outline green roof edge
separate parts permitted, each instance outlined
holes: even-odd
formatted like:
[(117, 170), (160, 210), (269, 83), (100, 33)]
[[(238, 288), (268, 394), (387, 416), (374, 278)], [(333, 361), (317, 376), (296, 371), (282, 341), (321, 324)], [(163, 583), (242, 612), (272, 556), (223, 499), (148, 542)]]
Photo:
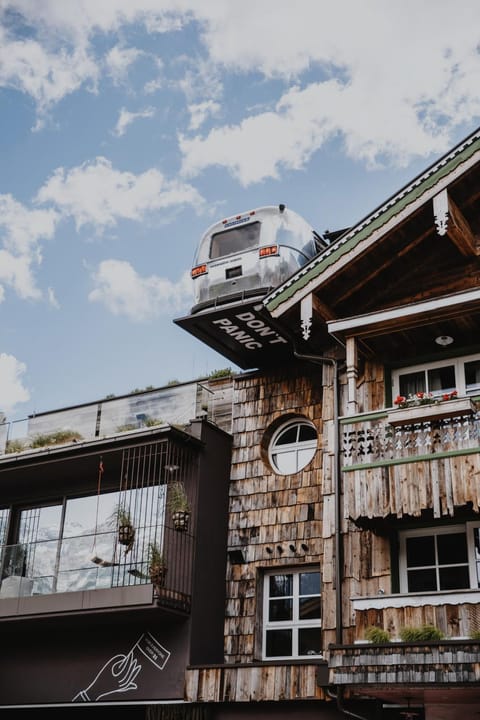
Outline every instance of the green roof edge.
[(340, 237), (333, 249), (324, 251), (320, 256), (309, 263), (309, 267), (301, 270), (289, 280), (283, 290), (278, 289), (278, 294), (266, 303), (267, 310), (272, 311), (292, 296), (345, 254), (400, 212), (438, 182), (477, 152), (480, 148), (480, 131), (477, 131), (457, 146), (441, 160), (436, 163), (418, 177), (417, 182), (413, 181), (372, 214), (357, 224), (358, 230), (353, 229), (347, 232), (344, 237), (344, 242)]

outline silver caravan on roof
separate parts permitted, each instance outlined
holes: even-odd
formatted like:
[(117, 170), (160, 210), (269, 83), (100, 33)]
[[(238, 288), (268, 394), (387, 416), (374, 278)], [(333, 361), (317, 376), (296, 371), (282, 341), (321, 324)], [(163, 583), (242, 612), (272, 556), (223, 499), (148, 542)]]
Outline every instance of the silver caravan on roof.
[(282, 205), (266, 206), (216, 222), (203, 235), (198, 248), (191, 273), (194, 283), (194, 304), (191, 314), (227, 303), (265, 295), (288, 278), (328, 244), (300, 215)]

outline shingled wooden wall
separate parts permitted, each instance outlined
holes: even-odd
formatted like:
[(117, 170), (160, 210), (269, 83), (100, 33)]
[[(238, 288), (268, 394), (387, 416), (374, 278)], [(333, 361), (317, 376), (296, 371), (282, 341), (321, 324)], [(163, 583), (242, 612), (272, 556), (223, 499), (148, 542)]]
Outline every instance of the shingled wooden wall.
[(274, 473), (267, 460), (268, 441), (277, 423), (291, 415), (298, 415), (312, 420), (318, 431), (320, 449), (324, 443), (322, 412), (322, 367), (306, 376), (285, 372), (267, 375), (253, 374), (237, 378), (233, 406), (233, 441), (228, 546), (243, 549), (246, 563), (229, 565), (225, 633), (225, 658), (227, 662), (246, 662), (259, 656), (259, 639), (255, 633), (257, 623), (258, 603), (262, 602), (261, 583), (258, 573), (261, 568), (288, 566), (310, 563), (322, 564), (323, 554), (322, 531), (322, 451), (317, 452), (312, 462), (302, 471), (293, 475), (282, 476)]

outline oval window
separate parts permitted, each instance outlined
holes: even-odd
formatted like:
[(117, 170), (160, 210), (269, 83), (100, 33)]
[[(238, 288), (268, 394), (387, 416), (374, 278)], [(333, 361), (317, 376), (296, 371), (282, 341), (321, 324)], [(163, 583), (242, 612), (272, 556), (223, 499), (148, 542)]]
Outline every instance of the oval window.
[(316, 452), (318, 435), (315, 426), (308, 421), (296, 419), (280, 426), (271, 439), (269, 450), (269, 459), (273, 468), (277, 473), (285, 475), (296, 473), (305, 467), (313, 458)]

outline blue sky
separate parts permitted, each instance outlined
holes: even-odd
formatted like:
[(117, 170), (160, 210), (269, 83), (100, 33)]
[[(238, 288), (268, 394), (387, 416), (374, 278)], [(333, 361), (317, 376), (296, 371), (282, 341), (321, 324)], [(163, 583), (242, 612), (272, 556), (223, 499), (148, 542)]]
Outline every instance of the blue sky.
[(200, 234), (215, 220), (264, 205), (284, 203), (305, 217), (319, 233), (353, 225), (480, 124), (480, 30), (478, 3), (461, 0), (454, 6), (445, 0), (328, 3), (321, 0), (244, 0), (240, 3), (212, 0), (0, 0), (0, 408), (12, 419), (171, 381), (187, 381), (232, 364), (174, 325), (173, 318), (187, 314), (192, 304), (189, 270)]

